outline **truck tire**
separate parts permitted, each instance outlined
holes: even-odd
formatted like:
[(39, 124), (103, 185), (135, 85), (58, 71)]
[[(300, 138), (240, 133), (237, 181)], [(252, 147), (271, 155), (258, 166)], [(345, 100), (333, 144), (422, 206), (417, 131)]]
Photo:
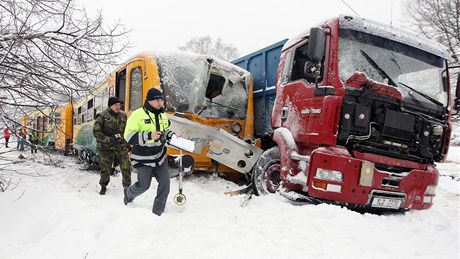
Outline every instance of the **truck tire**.
[(271, 194), (269, 193), (274, 193), (279, 189), (281, 180), (280, 176), (281, 170), (280, 157), (280, 153), (279, 148), (276, 146), (265, 151), (258, 160), (254, 168), (253, 173), (252, 181), (254, 192), (257, 196)]

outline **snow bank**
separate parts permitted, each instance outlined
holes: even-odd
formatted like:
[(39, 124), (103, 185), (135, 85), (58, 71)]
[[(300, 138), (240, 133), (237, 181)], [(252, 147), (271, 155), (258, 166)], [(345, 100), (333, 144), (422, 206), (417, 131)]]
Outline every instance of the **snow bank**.
[[(160, 218), (152, 214), (151, 209), (156, 183), (144, 194), (127, 207), (122, 204), (121, 177), (113, 177), (106, 196), (98, 196), (98, 175), (93, 172), (79, 170), (73, 159), (60, 157), (58, 168), (44, 164), (39, 154), (35, 159), (28, 158), (24, 162), (13, 166), (21, 175), (15, 174), (14, 180), (22, 179), (17, 188), (0, 194), (1, 211), (0, 216), (0, 258), (204, 258), (412, 258), (459, 258), (459, 182), (449, 177), (441, 177), (433, 208), (426, 211), (412, 211), (402, 215), (380, 216), (356, 213), (333, 205), (314, 205), (295, 206), (276, 195), (253, 198), (245, 208), (240, 207), (242, 196), (232, 197), (225, 196), (223, 192), (238, 189), (236, 185), (213, 176), (195, 176), (185, 179), (184, 192), (187, 197), (185, 208), (175, 206), (171, 197), (177, 192), (178, 184), (174, 178), (171, 182), (171, 192), (165, 213)], [(438, 165), (444, 175), (460, 169), (460, 164), (452, 162)], [(15, 160), (18, 152), (7, 153), (9, 159)]]
[(452, 122), (452, 126), (451, 141), (450, 145), (459, 146), (460, 146), (460, 120), (457, 119), (457, 121)]

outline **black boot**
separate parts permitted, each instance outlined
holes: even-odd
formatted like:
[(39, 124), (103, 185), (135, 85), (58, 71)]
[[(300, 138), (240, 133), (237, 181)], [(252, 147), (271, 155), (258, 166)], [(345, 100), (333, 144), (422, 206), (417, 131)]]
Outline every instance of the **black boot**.
[(161, 211), (156, 211), (152, 210), (153, 214), (158, 215), (156, 216), (161, 216), (163, 212)]
[(106, 193), (106, 189), (107, 191), (106, 186), (101, 186), (101, 189), (99, 193), (101, 195), (105, 195)]
[(128, 196), (127, 189), (129, 188), (125, 187), (123, 193), (124, 191), (124, 204), (126, 205), (134, 200), (131, 198), (131, 200)]

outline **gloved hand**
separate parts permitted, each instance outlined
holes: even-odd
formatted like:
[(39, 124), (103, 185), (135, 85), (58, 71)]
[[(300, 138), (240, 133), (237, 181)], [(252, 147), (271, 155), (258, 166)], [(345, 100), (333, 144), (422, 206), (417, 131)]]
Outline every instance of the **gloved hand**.
[(167, 140), (167, 138), (165, 134), (161, 134), (159, 138), (159, 140), (163, 145), (166, 144)]
[(166, 136), (166, 140), (168, 144), (169, 144), (171, 140), (173, 135), (176, 135), (176, 137), (178, 136), (174, 133), (171, 134), (169, 134)]
[(124, 138), (120, 135), (122, 134), (115, 134), (113, 138), (116, 145), (117, 144), (124, 144), (125, 142)]
[(151, 140), (157, 140), (163, 135), (162, 132), (158, 132), (154, 131), (156, 132), (149, 132), (148, 135), (148, 139)]

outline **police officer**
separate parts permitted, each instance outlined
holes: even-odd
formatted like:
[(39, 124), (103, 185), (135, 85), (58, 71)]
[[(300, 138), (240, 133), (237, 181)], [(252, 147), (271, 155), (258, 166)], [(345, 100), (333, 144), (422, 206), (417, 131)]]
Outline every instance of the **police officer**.
[(110, 175), (112, 171), (112, 166), (115, 162), (120, 165), (122, 173), (122, 184), (125, 189), (131, 184), (131, 176), (129, 159), (128, 154), (129, 150), (129, 146), (123, 138), (123, 134), (127, 120), (127, 116), (121, 109), (121, 101), (116, 97), (110, 97), (108, 101), (108, 108), (104, 111), (96, 115), (96, 119), (94, 123), (93, 132), (94, 135), (97, 140), (97, 150), (99, 154), (99, 159), (101, 170), (99, 184), (102, 186), (99, 194), (104, 195), (106, 192), (107, 186), (110, 180)]
[(162, 91), (156, 88), (150, 88), (147, 94), (144, 106), (134, 111), (129, 117), (124, 134), (125, 139), (129, 144), (134, 145), (131, 155), (131, 162), (136, 169), (138, 178), (137, 182), (125, 190), (124, 195), (125, 206), (136, 197), (148, 190), (150, 186), (152, 178), (155, 177), (158, 184), (157, 194), (153, 205), (152, 212), (159, 216), (163, 213), (166, 203), (170, 188), (170, 184), (167, 161), (166, 163), (166, 149), (165, 145), (171, 138), (174, 133), (168, 129), (170, 122), (166, 113), (163, 112), (164, 98)]

